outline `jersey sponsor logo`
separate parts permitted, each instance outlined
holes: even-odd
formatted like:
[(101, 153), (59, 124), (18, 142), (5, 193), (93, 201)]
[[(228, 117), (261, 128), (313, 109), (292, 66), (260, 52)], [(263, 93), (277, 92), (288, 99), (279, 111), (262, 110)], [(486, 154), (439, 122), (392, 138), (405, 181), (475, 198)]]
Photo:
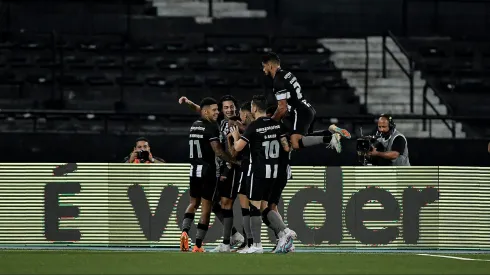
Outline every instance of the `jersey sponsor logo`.
[(280, 129), (280, 125), (274, 125), (272, 126), (268, 126), (260, 128), (257, 128), (256, 131), (258, 133), (264, 133), (268, 131)]
[(201, 126), (193, 126), (189, 129), (192, 131), (196, 130), (197, 131), (205, 131), (206, 128)]

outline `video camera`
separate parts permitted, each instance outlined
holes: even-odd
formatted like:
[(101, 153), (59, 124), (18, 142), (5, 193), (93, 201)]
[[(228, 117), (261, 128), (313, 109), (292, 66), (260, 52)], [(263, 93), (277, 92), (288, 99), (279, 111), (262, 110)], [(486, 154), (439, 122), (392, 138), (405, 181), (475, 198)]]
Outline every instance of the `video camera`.
[(379, 139), (380, 139), (381, 135), (377, 134), (378, 135), (370, 135), (362, 136), (362, 128), (361, 130), (361, 137), (357, 139), (357, 145), (356, 145), (358, 157), (358, 161), (365, 166), (371, 164), (371, 163), (367, 155), (368, 153), (372, 151), (373, 147), (377, 147), (380, 143)]
[(373, 150), (372, 149), (372, 148), (377, 146), (380, 142), (377, 140), (381, 137), (379, 136), (363, 136), (357, 139), (357, 150), (358, 152), (367, 153)]

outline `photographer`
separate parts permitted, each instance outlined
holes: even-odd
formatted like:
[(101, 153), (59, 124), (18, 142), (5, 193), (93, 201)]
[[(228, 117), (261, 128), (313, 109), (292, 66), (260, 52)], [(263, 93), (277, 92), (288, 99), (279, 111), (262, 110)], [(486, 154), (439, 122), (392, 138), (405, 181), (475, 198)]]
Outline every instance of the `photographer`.
[(150, 149), (151, 149), (149, 145), (149, 140), (143, 137), (141, 137), (136, 140), (136, 145), (133, 149), (133, 152), (129, 155), (131, 156), (126, 157), (124, 161), (126, 163), (164, 163), (166, 162), (162, 159), (157, 157), (153, 157), (153, 156)]
[(396, 130), (396, 125), (391, 116), (390, 115), (382, 114), (378, 121), (378, 130), (376, 134), (378, 137), (376, 144), (372, 146), (372, 150), (366, 154), (371, 158), (373, 165), (384, 166), (410, 166), (409, 156), (406, 137)]

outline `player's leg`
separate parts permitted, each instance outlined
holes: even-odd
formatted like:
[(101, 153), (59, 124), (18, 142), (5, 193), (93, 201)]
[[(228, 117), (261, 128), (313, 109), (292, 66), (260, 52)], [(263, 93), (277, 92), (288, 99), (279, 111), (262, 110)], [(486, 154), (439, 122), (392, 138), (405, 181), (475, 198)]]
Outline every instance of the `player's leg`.
[[(239, 169), (234, 167), (230, 169), (226, 178), (224, 181), (218, 181), (218, 189), (220, 196), (221, 212), (223, 216), (223, 242), (209, 252), (231, 252), (231, 247), (237, 244), (241, 245), (244, 240), (243, 236), (234, 228), (233, 223), (234, 217), (233, 210), (233, 203), (236, 198), (239, 184)], [(232, 236), (234, 236), (233, 243), (232, 242)]]
[(199, 207), (201, 202), (201, 190), (200, 192), (201, 179), (194, 177), (190, 177), (190, 203), (186, 209), (182, 223), (182, 232), (180, 240), (180, 251), (189, 251), (189, 238), (188, 234), (194, 220), (196, 211)]
[(203, 241), (207, 233), (209, 226), (210, 216), (212, 209), (213, 203), (213, 199), (217, 190), (217, 181), (215, 175), (208, 175), (215, 173), (210, 173), (207, 175), (203, 175), (201, 189), (201, 215), (200, 220), (197, 226), (196, 242), (192, 252), (204, 252), (204, 248), (202, 246)]
[[(298, 150), (303, 148), (317, 145), (322, 144), (329, 144), (332, 142), (332, 138), (337, 139), (341, 136), (346, 138), (350, 138), (351, 136), (347, 130), (331, 125), (329, 129), (334, 135), (316, 136), (306, 136), (307, 133), (312, 130), (310, 129), (315, 117), (315, 113), (306, 111), (302, 112), (294, 111), (294, 114), (290, 114), (287, 118), (290, 122), (286, 124), (289, 125), (291, 134), (290, 139), (291, 144), (294, 150)], [(336, 145), (339, 140), (335, 140)]]
[(263, 195), (263, 184), (265, 183), (265, 179), (255, 178), (253, 172), (250, 177), (250, 190), (249, 194), (250, 208), (250, 215), (251, 231), (253, 240), (253, 244), (247, 251), (247, 253), (263, 253), (261, 238), (261, 228), (262, 222), (260, 209)]

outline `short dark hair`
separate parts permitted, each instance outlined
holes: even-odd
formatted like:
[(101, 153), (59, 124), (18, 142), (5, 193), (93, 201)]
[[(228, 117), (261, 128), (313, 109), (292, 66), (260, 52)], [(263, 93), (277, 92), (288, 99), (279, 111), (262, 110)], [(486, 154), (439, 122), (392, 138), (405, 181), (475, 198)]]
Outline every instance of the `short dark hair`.
[(265, 112), (267, 108), (267, 100), (265, 96), (263, 95), (254, 95), (252, 100), (252, 104), (253, 104), (261, 111)]
[(207, 106), (213, 105), (214, 104), (218, 104), (215, 99), (210, 97), (207, 97), (203, 99), (200, 103), (200, 107), (201, 109)]
[(231, 95), (225, 95), (221, 97), (218, 103), (219, 110), (221, 111), (223, 103), (223, 102), (228, 101), (232, 101), (234, 103), (235, 107), (238, 107), (238, 101)]
[(251, 101), (246, 101), (248, 102), (243, 103), (240, 108), (240, 110), (251, 112)]
[(141, 142), (139, 141), (143, 141), (149, 143), (149, 140), (147, 138), (143, 137), (138, 137), (135, 142), (136, 143)]
[(276, 53), (272, 52), (269, 52), (263, 56), (262, 59), (262, 63), (265, 64), (272, 61), (273, 62), (279, 64), (280, 64), (280, 59), (278, 55)]
[(271, 106), (269, 106), (266, 111), (266, 115), (270, 116), (268, 115), (271, 115), (272, 116), (275, 112), (277, 108), (277, 106), (273, 105)]

